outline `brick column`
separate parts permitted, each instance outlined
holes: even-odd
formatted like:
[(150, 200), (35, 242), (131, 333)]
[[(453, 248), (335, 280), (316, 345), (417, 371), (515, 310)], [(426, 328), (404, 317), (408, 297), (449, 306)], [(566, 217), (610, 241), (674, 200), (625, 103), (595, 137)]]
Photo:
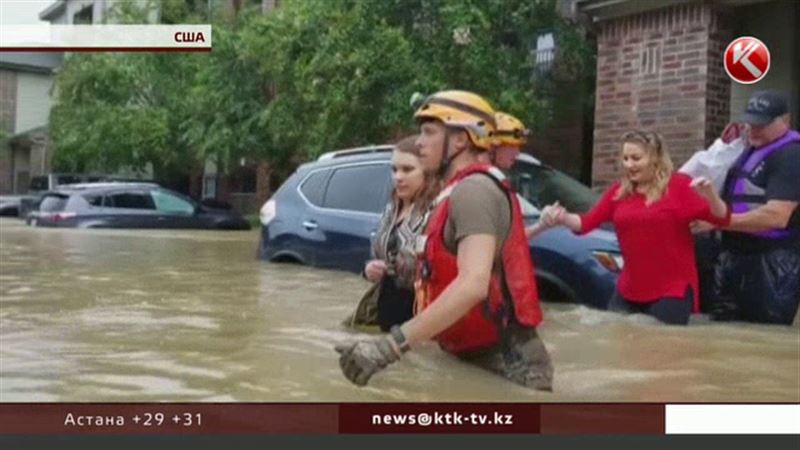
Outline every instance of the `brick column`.
[(270, 185), (272, 168), (269, 163), (265, 161), (258, 161), (256, 169), (256, 192), (255, 201), (258, 209), (260, 210), (261, 206), (268, 200), (272, 193)]
[(722, 14), (708, 4), (698, 3), (670, 7), (612, 20), (601, 24), (598, 36), (597, 77), (592, 182), (596, 189), (603, 189), (619, 177), (620, 136), (629, 129), (643, 128), (661, 133), (676, 165), (682, 164), (694, 152), (707, 146), (721, 131), (729, 117), (730, 83), (722, 64), (722, 53), (732, 36)]
[[(0, 69), (0, 135), (4, 135), (7, 138), (14, 134), (16, 115), (17, 79), (16, 72)], [(0, 142), (0, 194), (10, 194), (13, 190), (13, 170), (12, 153), (7, 141)]]
[(200, 162), (195, 162), (192, 166), (188, 174), (189, 180), (188, 192), (189, 196), (200, 201), (203, 200), (203, 188), (204, 168), (204, 164)]
[(40, 130), (30, 132), (30, 160), (30, 176), (44, 175), (51, 172), (50, 162), (52, 157), (51, 152), (51, 146), (49, 145), (48, 130), (44, 128)]

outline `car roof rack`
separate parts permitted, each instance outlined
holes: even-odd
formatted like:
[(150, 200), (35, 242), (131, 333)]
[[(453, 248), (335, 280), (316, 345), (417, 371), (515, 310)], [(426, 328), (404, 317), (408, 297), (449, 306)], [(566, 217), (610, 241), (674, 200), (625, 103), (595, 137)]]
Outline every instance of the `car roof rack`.
[(100, 182), (91, 182), (68, 184), (59, 185), (55, 190), (82, 190), (94, 188), (120, 187), (129, 186), (145, 186), (150, 187), (155, 186), (159, 186), (157, 183), (144, 181), (102, 181)]
[(333, 151), (327, 152), (318, 157), (317, 161), (325, 161), (341, 157), (363, 155), (377, 153), (389, 152), (394, 149), (394, 145), (383, 144), (385, 145), (373, 145), (353, 148)]

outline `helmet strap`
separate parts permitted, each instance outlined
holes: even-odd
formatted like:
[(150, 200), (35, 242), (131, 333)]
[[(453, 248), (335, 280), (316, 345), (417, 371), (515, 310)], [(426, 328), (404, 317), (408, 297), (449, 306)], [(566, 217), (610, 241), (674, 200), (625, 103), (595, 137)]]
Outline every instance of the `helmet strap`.
[(443, 149), (442, 158), (439, 169), (439, 175), (442, 179), (446, 179), (447, 173), (453, 160), (466, 150), (466, 148), (458, 150), (451, 156), (448, 155), (448, 150), (450, 139), (450, 128), (448, 127), (445, 132), (445, 138), (443, 144)]
[(451, 160), (448, 156), (448, 150), (450, 137), (450, 133), (449, 128), (445, 128), (445, 135), (442, 150), (442, 158), (438, 170), (438, 176), (442, 179), (446, 178), (446, 173), (450, 165)]

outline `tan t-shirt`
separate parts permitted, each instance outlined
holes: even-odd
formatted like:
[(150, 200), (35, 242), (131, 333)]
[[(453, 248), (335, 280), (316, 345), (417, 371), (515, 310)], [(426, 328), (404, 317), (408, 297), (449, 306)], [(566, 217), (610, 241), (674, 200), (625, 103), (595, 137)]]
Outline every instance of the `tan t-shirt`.
[(444, 245), (451, 253), (456, 254), (458, 242), (466, 236), (477, 234), (488, 234), (496, 236), (495, 267), (497, 264), (502, 247), (510, 232), (511, 216), (508, 198), (504, 191), (490, 177), (483, 174), (473, 174), (464, 179), (456, 186), (451, 194), (449, 202), (449, 214), (444, 231)]

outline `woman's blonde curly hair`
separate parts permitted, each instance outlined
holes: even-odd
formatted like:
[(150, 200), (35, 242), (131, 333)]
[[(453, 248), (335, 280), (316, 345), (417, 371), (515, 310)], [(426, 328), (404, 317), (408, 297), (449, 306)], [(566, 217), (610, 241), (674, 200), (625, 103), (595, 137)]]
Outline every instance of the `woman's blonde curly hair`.
[[(655, 167), (655, 178), (644, 193), (646, 200), (646, 204), (649, 205), (659, 200), (665, 193), (671, 176), (673, 172), (673, 163), (666, 148), (664, 147), (662, 139), (657, 133), (641, 130), (633, 130), (625, 133), (622, 137), (623, 144), (628, 143), (636, 144), (645, 150), (652, 160)], [(636, 192), (636, 186), (626, 177), (621, 178), (621, 186), (613, 199), (617, 200), (624, 198)]]

